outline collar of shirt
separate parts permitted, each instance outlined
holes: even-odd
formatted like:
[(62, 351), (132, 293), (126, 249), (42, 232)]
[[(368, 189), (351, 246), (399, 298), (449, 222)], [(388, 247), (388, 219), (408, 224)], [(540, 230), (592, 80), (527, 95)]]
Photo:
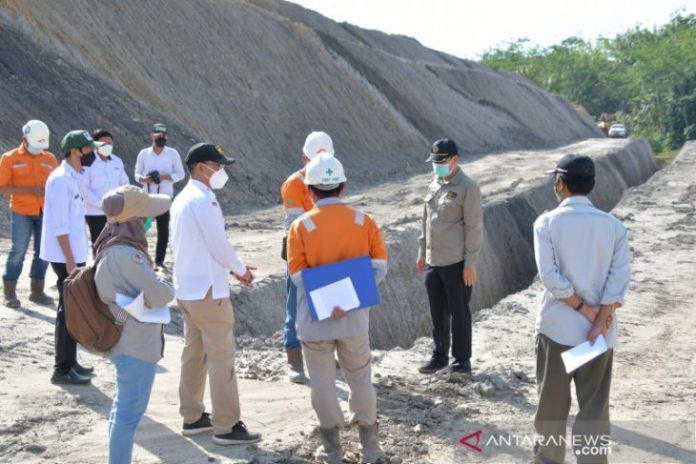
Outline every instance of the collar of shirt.
[(588, 205), (592, 206), (593, 205), (590, 199), (586, 196), (572, 196), (565, 199), (558, 205), (562, 207), (566, 206), (583, 205)]
[(73, 178), (77, 179), (79, 178), (79, 174), (65, 159), (61, 162), (61, 166), (63, 166), (64, 170), (70, 174)]
[(104, 162), (107, 162), (112, 160), (112, 156), (110, 155), (107, 157), (103, 157), (103, 156), (98, 154), (96, 160), (100, 160)]
[(339, 197), (330, 197), (324, 199), (318, 200), (315, 204), (316, 207), (329, 206), (329, 205), (344, 204), (343, 200)]
[(203, 183), (195, 179), (190, 179), (188, 184), (198, 189), (208, 196), (213, 197), (211, 198), (216, 198), (216, 196), (212, 189), (207, 186)]

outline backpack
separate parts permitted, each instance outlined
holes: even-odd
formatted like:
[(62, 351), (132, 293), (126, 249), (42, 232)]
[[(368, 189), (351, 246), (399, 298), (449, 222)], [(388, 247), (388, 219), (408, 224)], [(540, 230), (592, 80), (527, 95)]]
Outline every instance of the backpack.
[[(74, 340), (88, 350), (99, 353), (106, 353), (119, 341), (123, 328), (124, 318), (120, 317), (117, 321), (108, 306), (99, 298), (94, 278), (99, 256), (93, 265), (82, 268), (77, 268), (65, 279), (63, 289), (63, 300), (67, 330)], [(128, 315), (122, 310), (122, 316)]]

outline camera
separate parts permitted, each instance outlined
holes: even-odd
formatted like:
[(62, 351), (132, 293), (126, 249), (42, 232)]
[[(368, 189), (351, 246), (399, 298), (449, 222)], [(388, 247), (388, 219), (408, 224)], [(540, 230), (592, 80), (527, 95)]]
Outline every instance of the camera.
[(161, 182), (159, 171), (155, 170), (148, 172), (147, 176), (151, 178), (152, 182), (158, 186)]

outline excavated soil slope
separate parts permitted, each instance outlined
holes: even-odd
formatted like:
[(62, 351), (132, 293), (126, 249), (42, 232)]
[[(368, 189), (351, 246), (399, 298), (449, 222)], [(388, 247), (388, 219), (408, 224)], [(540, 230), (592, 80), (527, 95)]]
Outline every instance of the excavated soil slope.
[(119, 2), (76, 0), (0, 0), (0, 105), (5, 116), (0, 121), (0, 149), (8, 149), (16, 143), (21, 125), (29, 118), (43, 118), (53, 130), (52, 147), (56, 151), (60, 137), (69, 129), (105, 126), (116, 132), (116, 153), (125, 158), (129, 171), (153, 121), (164, 121), (170, 128), (171, 144), (184, 153), (194, 141), (207, 140), (220, 144), (240, 162), (231, 169), (232, 182), (221, 198), (229, 212), (277, 202), (279, 183), (294, 170), (305, 134), (319, 128), (333, 134), (338, 155), (342, 157), (354, 183), (374, 185), (388, 178), (405, 178), (428, 168), (421, 162), (432, 140), (447, 135), (458, 140), (464, 153), (487, 153), (511, 149), (552, 147), (599, 135), (590, 117), (573, 109), (564, 98), (545, 93), (521, 78), (425, 48), (412, 38), (388, 35), (334, 22), (313, 12), (282, 1), (242, 0), (124, 0)]

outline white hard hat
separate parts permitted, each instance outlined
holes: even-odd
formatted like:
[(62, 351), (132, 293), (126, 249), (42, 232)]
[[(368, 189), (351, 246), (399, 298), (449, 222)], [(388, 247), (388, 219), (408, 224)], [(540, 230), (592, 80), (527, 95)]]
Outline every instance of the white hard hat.
[(327, 153), (322, 153), (314, 158), (306, 165), (305, 178), (305, 184), (314, 186), (321, 190), (332, 190), (337, 187), (341, 183), (346, 182), (346, 179), (343, 167), (340, 161), (332, 155)]
[(49, 148), (49, 128), (45, 123), (39, 120), (30, 120), (22, 128), (23, 135), (27, 140), (29, 144), (45, 149)]
[(303, 148), (303, 154), (311, 160), (320, 153), (327, 153), (333, 156), (334, 152), (333, 143), (331, 137), (324, 132), (316, 131), (309, 134), (306, 139)]

